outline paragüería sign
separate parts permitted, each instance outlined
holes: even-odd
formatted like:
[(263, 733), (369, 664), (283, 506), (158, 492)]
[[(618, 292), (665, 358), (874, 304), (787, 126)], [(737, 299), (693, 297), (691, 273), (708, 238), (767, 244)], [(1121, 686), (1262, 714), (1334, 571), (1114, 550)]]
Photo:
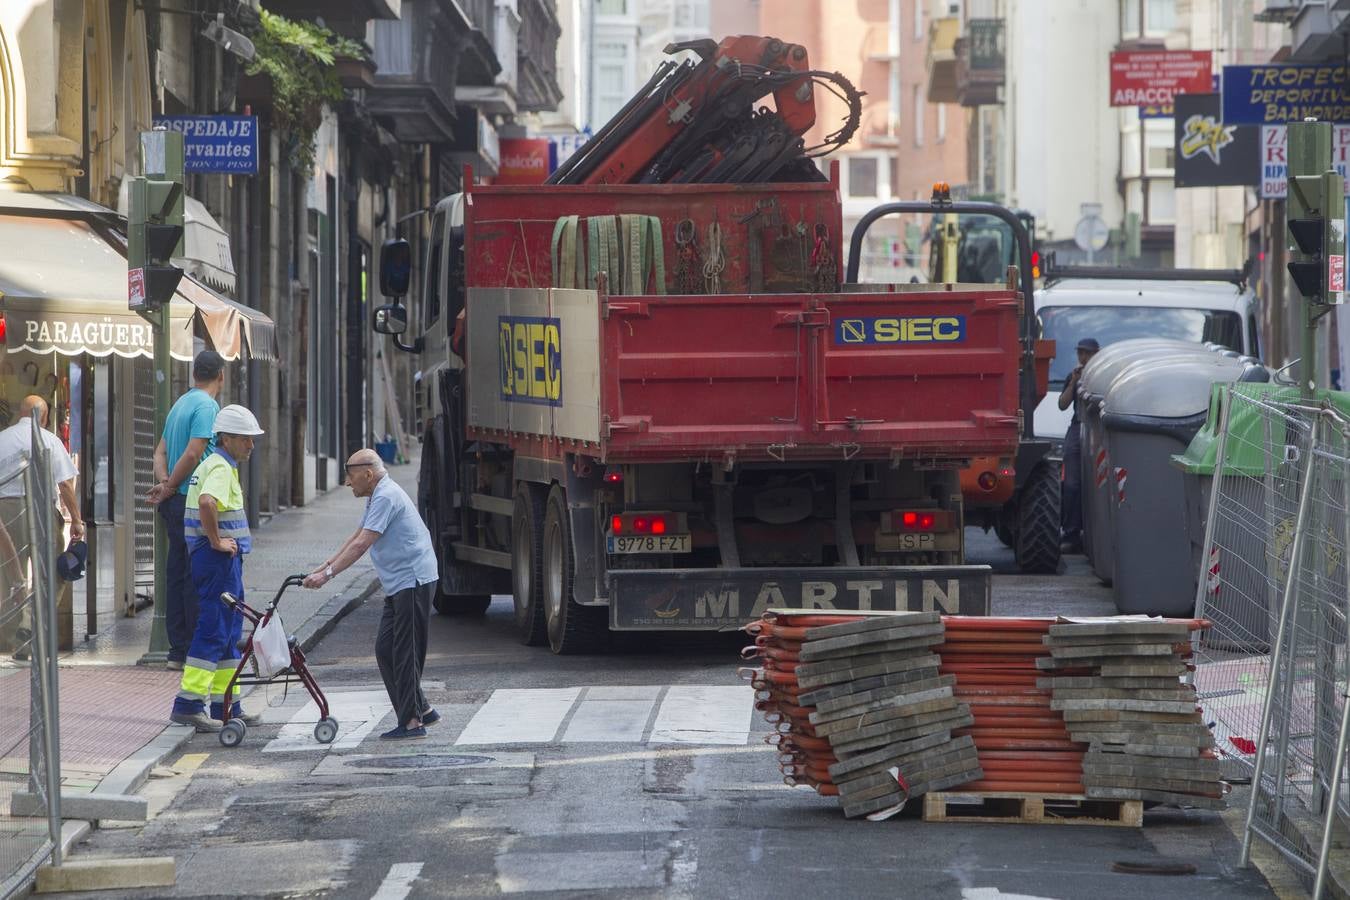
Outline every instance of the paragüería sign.
[(1322, 121), (1350, 123), (1350, 75), (1345, 64), (1306, 65), (1302, 64), (1262, 64), (1258, 65), (1225, 66), (1222, 81), (1222, 117), (1227, 124), (1280, 124), (1312, 118)]

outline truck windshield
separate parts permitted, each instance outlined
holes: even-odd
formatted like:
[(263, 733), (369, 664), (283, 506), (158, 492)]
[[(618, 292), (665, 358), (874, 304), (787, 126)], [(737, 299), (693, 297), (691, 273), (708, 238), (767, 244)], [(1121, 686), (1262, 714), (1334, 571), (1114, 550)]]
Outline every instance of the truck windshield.
[(1236, 312), (1190, 308), (1160, 308), (1105, 306), (1043, 306), (1037, 313), (1041, 338), (1056, 341), (1056, 353), (1050, 369), (1050, 383), (1059, 390), (1077, 364), (1076, 347), (1078, 341), (1088, 337), (1095, 338), (1102, 348), (1119, 341), (1137, 338), (1168, 338), (1201, 342), (1211, 341), (1237, 351), (1242, 349), (1241, 318)]

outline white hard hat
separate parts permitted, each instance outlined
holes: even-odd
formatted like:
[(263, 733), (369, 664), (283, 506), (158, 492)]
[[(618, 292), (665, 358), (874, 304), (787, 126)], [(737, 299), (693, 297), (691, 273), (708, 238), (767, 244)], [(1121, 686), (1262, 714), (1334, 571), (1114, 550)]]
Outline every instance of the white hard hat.
[(219, 411), (214, 421), (213, 431), (218, 434), (222, 433), (245, 436), (259, 436), (264, 434), (254, 414), (245, 407), (235, 404), (225, 406)]

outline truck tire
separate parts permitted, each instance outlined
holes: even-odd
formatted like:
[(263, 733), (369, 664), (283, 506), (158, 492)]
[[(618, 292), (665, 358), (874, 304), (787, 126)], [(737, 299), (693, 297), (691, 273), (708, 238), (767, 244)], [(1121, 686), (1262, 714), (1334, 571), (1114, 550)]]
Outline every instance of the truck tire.
[(542, 545), (544, 516), (544, 492), (540, 486), (521, 481), (515, 491), (512, 525), (512, 568), (511, 575), (515, 625), (520, 642), (528, 646), (538, 646), (544, 644), (547, 638), (544, 618)]
[(1015, 547), (1016, 541), (1016, 533), (1012, 528), (1007, 516), (1001, 512), (996, 518), (993, 530), (998, 540), (1005, 546), (1011, 548)]
[(482, 616), (490, 605), (496, 571), (456, 560), (445, 545), (443, 534), (444, 516), (450, 513), (446, 508), (437, 465), (438, 451), (435, 439), (429, 435), (425, 440), (418, 482), (418, 496), (419, 512), (430, 533), (438, 564), (439, 578), (432, 605), (438, 614)]
[(1018, 495), (1018, 524), (1014, 551), (1019, 570), (1025, 574), (1058, 574), (1061, 559), (1060, 540), (1060, 483), (1053, 467), (1041, 462), (1032, 472)]
[(575, 602), (574, 591), (573, 535), (564, 490), (555, 484), (548, 493), (543, 532), (543, 586), (544, 610), (549, 644), (554, 653), (569, 655), (601, 651), (607, 645), (609, 637), (607, 611), (604, 607), (586, 607)]

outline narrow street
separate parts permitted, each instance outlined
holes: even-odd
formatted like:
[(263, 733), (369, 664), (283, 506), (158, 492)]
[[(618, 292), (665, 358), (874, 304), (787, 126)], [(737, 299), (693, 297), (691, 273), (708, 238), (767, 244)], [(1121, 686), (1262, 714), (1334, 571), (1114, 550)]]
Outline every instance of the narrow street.
[[(499, 597), (482, 621), (434, 616), (424, 689), (443, 717), (422, 742), (386, 744), (375, 737), (391, 720), (370, 649), (381, 605), (372, 599), (346, 617), (310, 656), (342, 726), (337, 742), (325, 750), (310, 735), (317, 716), (302, 692), (254, 694), (249, 709), (266, 704), (267, 724), (251, 730), (241, 748), (225, 751), (212, 735), (198, 735), (145, 786), (153, 818), (143, 827), (101, 828), (76, 850), (81, 857), (173, 855), (178, 865), (178, 885), (129, 897), (459, 897), (552, 893), (559, 896), (916, 897), (1271, 897), (1258, 871), (1235, 869), (1237, 841), (1220, 814), (1162, 808), (1146, 813), (1144, 828), (923, 823), (918, 802), (888, 822), (844, 821), (835, 800), (782, 785), (749, 689), (736, 679), (737, 636), (619, 637), (608, 656), (564, 658), (515, 642), (509, 598)], [(995, 614), (1109, 612), (1109, 596), (1075, 556), (1062, 577), (996, 576)], [(1179, 877), (1113, 874), (1114, 862), (1192, 864), (1196, 874)], [(991, 539), (970, 531), (973, 556), (1005, 567), (1007, 553)]]

